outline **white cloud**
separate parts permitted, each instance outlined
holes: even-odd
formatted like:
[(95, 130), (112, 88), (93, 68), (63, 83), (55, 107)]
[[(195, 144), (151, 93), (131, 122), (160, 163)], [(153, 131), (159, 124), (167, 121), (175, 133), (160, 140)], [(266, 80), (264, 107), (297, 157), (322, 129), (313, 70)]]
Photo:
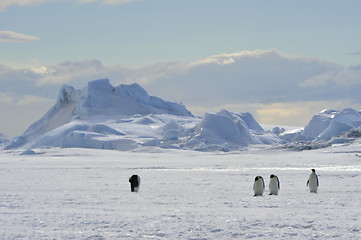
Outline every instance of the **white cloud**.
[(361, 55), (361, 51), (356, 51), (358, 52), (351, 52), (347, 54), (352, 55), (358, 56)]
[(14, 93), (6, 92), (0, 92), (0, 111), (1, 115), (0, 120), (0, 132), (10, 137), (14, 137), (19, 135), (23, 133), (29, 125), (38, 120), (41, 116), (45, 114), (55, 102), (53, 99), (46, 98), (33, 95), (19, 95)]
[(57, 0), (1, 0), (0, 3), (0, 10), (3, 10), (11, 6), (18, 6), (33, 5), (37, 5), (46, 2), (53, 2)]
[(361, 65), (348, 68), (329, 62), (308, 58), (287, 56), (275, 50), (258, 50), (254, 51), (244, 51), (236, 53), (215, 55), (208, 58), (189, 62), (173, 62), (161, 63), (138, 69), (129, 69), (118, 66), (104, 66), (99, 60), (89, 60), (78, 62), (65, 62), (58, 65), (49, 66), (37, 63), (37, 66), (24, 69), (12, 69), (8, 67), (0, 67), (0, 81), (7, 85), (17, 81), (26, 81), (36, 85), (37, 88), (51, 86), (58, 87), (62, 84), (72, 84), (76, 87), (81, 87), (91, 80), (102, 78), (110, 78), (113, 84), (128, 83), (136, 82), (142, 85), (152, 93), (171, 100), (176, 99), (186, 102), (196, 101), (204, 104), (239, 101), (269, 102), (315, 100), (331, 99), (335, 97), (347, 97), (360, 100), (360, 96), (348, 91), (351, 86), (361, 86)]
[(55, 102), (51, 99), (50, 99), (33, 95), (26, 95), (20, 96), (10, 93), (9, 93), (4, 92), (0, 93), (0, 104), (6, 104), (14, 106), (23, 106), (37, 104), (42, 103), (46, 103)]
[(100, 1), (98, 0), (78, 0), (78, 3), (83, 4), (95, 2)]
[(345, 86), (350, 87), (356, 84), (361, 84), (361, 65), (356, 65), (358, 66), (352, 66), (348, 68), (345, 69), (336, 75), (334, 79), (336, 83), (337, 83), (341, 86)]
[(41, 103), (51, 103), (55, 102), (51, 99), (49, 99), (37, 96), (30, 95), (27, 95), (23, 96), (14, 103), (18, 106), (28, 106)]
[[(257, 50), (255, 51), (243, 51), (238, 53), (217, 55), (201, 60), (188, 63), (184, 65), (179, 64), (170, 66), (174, 71), (161, 71), (167, 74), (148, 83), (146, 83), (155, 94), (159, 94), (166, 98), (172, 98), (185, 99), (184, 102), (190, 102), (195, 101), (207, 104), (212, 102), (217, 103), (221, 101), (229, 102), (238, 101), (249, 101), (250, 99), (255, 102), (298, 101), (308, 99), (316, 100), (328, 97), (326, 93), (318, 93), (318, 88), (310, 88), (306, 89), (300, 86), (304, 81), (331, 71), (339, 72), (342, 67), (340, 65), (315, 59), (288, 56), (275, 50)], [(173, 92), (166, 89), (179, 89)], [(151, 80), (151, 75), (148, 70), (147, 74)], [(175, 65), (178, 68), (175, 72)], [(183, 70), (179, 70), (182, 66)], [(332, 88), (329, 90), (336, 90)]]
[(300, 83), (301, 88), (302, 87), (320, 87), (335, 84), (341, 87), (346, 88), (352, 87), (352, 86), (361, 84), (361, 65), (356, 65), (358, 66), (352, 66), (347, 68), (345, 67), (340, 68), (329, 71), (327, 71), (319, 75), (314, 76)]
[(361, 88), (361, 65), (347, 68), (338, 64), (309, 58), (289, 56), (274, 50), (243, 51), (230, 54), (220, 54), (196, 61), (186, 62), (173, 62), (161, 63), (138, 69), (127, 69), (120, 66), (103, 66), (101, 62), (96, 60), (90, 60), (78, 62), (65, 62), (58, 65), (48, 66), (37, 63), (37, 66), (25, 69), (13, 69), (0, 66), (0, 83), (4, 82), (3, 88), (7, 88), (14, 82), (24, 81), (34, 84), (39, 88), (50, 87), (57, 88), (64, 83), (80, 87), (84, 86), (89, 81), (101, 78), (109, 78), (114, 85), (122, 83), (129, 83), (138, 82), (153, 94), (171, 100), (178, 100), (187, 103), (198, 102), (206, 105), (244, 101), (250, 101), (263, 103), (312, 100), (312, 101), (341, 99), (346, 97), (353, 100), (361, 101), (360, 95), (354, 91), (350, 91), (350, 85), (354, 89)]
[(328, 71), (326, 72), (316, 76), (311, 77), (311, 78), (304, 81), (300, 83), (300, 86), (303, 87), (313, 87), (317, 86), (317, 87), (326, 85), (326, 84), (338, 74), (338, 72), (332, 71)]
[(8, 104), (13, 102), (13, 98), (10, 94), (6, 93), (0, 93), (0, 103), (3, 103)]
[(27, 35), (10, 31), (0, 31), (0, 42), (25, 42), (38, 41), (39, 39), (38, 37), (34, 36)]
[(265, 103), (245, 102), (236, 102), (210, 106), (198, 105), (195, 103), (186, 106), (195, 114), (198, 115), (202, 115), (206, 112), (211, 112), (215, 113), (223, 109), (235, 112), (251, 112), (258, 122), (264, 124), (269, 124), (281, 126), (297, 126), (302, 127), (306, 126), (313, 116), (315, 114), (325, 109), (340, 109), (349, 108), (360, 109), (360, 104), (347, 99), (339, 100), (331, 101), (333, 100), (321, 101), (297, 101)]
[(269, 50), (260, 50), (250, 51), (246, 50), (234, 53), (226, 54), (220, 54), (211, 56), (207, 58), (191, 62), (188, 67), (194, 67), (199, 65), (212, 64), (224, 65), (231, 64), (235, 63), (238, 60), (242, 58), (249, 57), (259, 57), (265, 54), (269, 54), (273, 53), (280, 54), (276, 49), (273, 49)]
[[(5, 9), (11, 6), (20, 6), (33, 5), (37, 5), (48, 2), (55, 2), (66, 1), (71, 2), (73, 1), (71, 0), (0, 0), (0, 11)], [(135, 1), (138, 1), (136, 0), (74, 0), (73, 2), (80, 3), (78, 4), (83, 4), (95, 2), (99, 2), (103, 4), (123, 4)]]
[(86, 81), (86, 79), (92, 79), (92, 80), (100, 78), (104, 78), (103, 73), (105, 69), (101, 62), (94, 60), (90, 61), (74, 62), (65, 62), (60, 64), (56, 66), (43, 66), (36, 68), (31, 69), (31, 71), (39, 76), (36, 80), (36, 84), (40, 86), (43, 85), (56, 85), (73, 82)]
[(6, 101), (2, 103), (1, 99), (3, 100), (4, 93), (0, 93), (0, 110), (1, 114), (0, 123), (0, 132), (10, 137), (20, 136), (28, 127), (46, 113), (55, 102), (54, 100), (40, 98), (37, 96), (16, 96), (12, 94), (6, 94)]
[[(10, 102), (15, 107), (25, 107), (32, 108), (31, 101), (48, 106), (46, 100), (51, 98), (54, 103), (59, 90), (62, 84), (72, 85), (76, 88), (83, 88), (89, 81), (101, 78), (109, 78), (112, 84), (116, 86), (122, 83), (128, 84), (136, 82), (143, 86), (148, 93), (165, 99), (182, 102), (195, 113), (201, 115), (207, 111), (218, 111), (223, 108), (233, 111), (243, 112), (248, 111), (254, 114), (257, 120), (264, 123), (275, 123), (289, 125), (304, 125), (310, 118), (314, 114), (325, 108), (333, 108), (337, 109), (351, 107), (358, 109), (361, 104), (361, 66), (345, 67), (341, 65), (316, 59), (285, 55), (276, 50), (258, 50), (256, 51), (244, 51), (236, 53), (215, 55), (208, 58), (189, 62), (172, 62), (160, 63), (138, 69), (129, 69), (119, 66), (104, 66), (100, 61), (92, 60), (77, 62), (66, 62), (56, 65), (44, 65), (36, 62), (35, 66), (23, 68), (12, 68), (0, 64), (0, 103), (6, 104)], [(16, 97), (6, 93), (17, 93)]]
[(336, 110), (348, 108), (353, 108), (360, 111), (360, 102), (355, 102), (349, 99), (343, 99), (337, 100), (315, 101), (309, 101), (287, 102), (279, 102), (267, 104), (258, 104), (254, 106), (256, 119), (261, 123), (268, 124), (266, 123), (272, 124), (298, 126), (304, 127), (311, 119), (313, 115), (325, 109), (334, 109)]
[(102, 0), (100, 1), (106, 4), (123, 4), (136, 1), (137, 0)]

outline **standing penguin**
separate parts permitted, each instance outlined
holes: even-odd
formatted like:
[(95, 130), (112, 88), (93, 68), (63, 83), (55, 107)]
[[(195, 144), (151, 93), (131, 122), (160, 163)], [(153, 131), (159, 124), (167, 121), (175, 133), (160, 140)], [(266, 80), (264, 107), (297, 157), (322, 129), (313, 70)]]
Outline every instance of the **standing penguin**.
[(265, 187), (264, 181), (262, 177), (260, 176), (256, 176), (255, 181), (253, 187), (254, 192), (254, 196), (259, 196), (263, 195), (263, 194)]
[(137, 175), (132, 175), (129, 179), (129, 181), (131, 185), (131, 192), (138, 192), (140, 185), (140, 177)]
[(315, 169), (311, 169), (312, 171), (312, 173), (311, 173), (307, 182), (306, 186), (309, 186), (310, 192), (312, 192), (317, 193), (317, 189), (319, 185), (318, 177), (316, 173), (315, 174)]
[(280, 188), (280, 182), (277, 176), (273, 174), (271, 175), (270, 176), (269, 188), (270, 192), (269, 196), (270, 195), (278, 195), (278, 192)]

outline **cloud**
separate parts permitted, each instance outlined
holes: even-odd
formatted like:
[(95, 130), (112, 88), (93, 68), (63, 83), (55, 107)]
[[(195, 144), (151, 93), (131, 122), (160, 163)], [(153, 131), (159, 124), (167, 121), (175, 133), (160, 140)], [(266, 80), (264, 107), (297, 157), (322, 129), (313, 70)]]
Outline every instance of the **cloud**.
[(22, 98), (18, 99), (15, 103), (15, 105), (22, 106), (28, 106), (41, 103), (51, 103), (54, 101), (51, 99), (49, 99), (37, 96), (29, 95), (24, 95), (26, 96), (22, 96)]
[[(207, 111), (217, 112), (222, 109), (239, 112), (251, 112), (259, 122), (289, 125), (305, 125), (314, 114), (326, 108), (332, 108), (337, 109), (351, 107), (358, 109), (361, 104), (361, 65), (348, 67), (314, 58), (308, 58), (284, 54), (275, 49), (267, 50), (243, 51), (227, 54), (219, 54), (195, 61), (183, 62), (179, 61), (160, 63), (137, 69), (130, 69), (119, 66), (104, 66), (99, 60), (89, 60), (77, 62), (70, 61), (55, 65), (43, 65), (36, 61), (32, 67), (14, 68), (0, 64), (0, 103), (10, 102), (17, 107), (33, 101), (48, 107), (49, 102), (40, 102), (45, 99), (51, 99), (55, 102), (58, 92), (62, 84), (72, 85), (76, 88), (83, 88), (89, 81), (101, 78), (109, 78), (112, 84), (116, 86), (122, 83), (128, 84), (136, 82), (143, 86), (149, 94), (168, 100), (182, 102), (194, 113), (200, 115)], [(30, 97), (36, 95), (39, 99)]]
[(14, 137), (19, 135), (23, 133), (28, 127), (46, 113), (54, 103), (53, 99), (48, 99), (36, 96), (24, 95), (26, 96), (21, 96), (11, 93), (0, 93), (0, 110), (1, 114), (0, 123), (0, 132), (10, 137)]
[(64, 62), (58, 65), (54, 66), (42, 66), (30, 68), (28, 72), (36, 76), (35, 83), (40, 86), (43, 85), (56, 85), (68, 83), (76, 81), (81, 81), (86, 79), (103, 78), (102, 74), (104, 70), (104, 67), (100, 61), (94, 60), (86, 60), (88, 61), (74, 62)]
[(314, 76), (300, 83), (300, 86), (303, 87), (310, 87), (323, 86), (327, 84), (330, 80), (335, 78), (335, 76), (341, 71), (328, 71), (319, 75)]
[(6, 93), (0, 93), (0, 103), (4, 103), (7, 104), (12, 103), (13, 99), (13, 98), (10, 94)]
[(32, 5), (36, 5), (47, 2), (52, 2), (57, 0), (1, 0), (0, 3), (0, 10), (3, 10), (11, 6), (19, 6)]
[(101, 0), (101, 2), (103, 2), (105, 4), (123, 4), (136, 1), (137, 0)]
[[(186, 62), (172, 62), (160, 63), (137, 69), (129, 69), (119, 66), (104, 66), (99, 60), (89, 60), (77, 62), (64, 62), (58, 65), (39, 65), (24, 69), (13, 69), (0, 65), (0, 82), (5, 82), (11, 86), (14, 80), (34, 85), (38, 88), (57, 88), (64, 83), (79, 87), (85, 86), (88, 81), (101, 78), (109, 78), (114, 85), (122, 83), (131, 83), (136, 82), (142, 85), (152, 94), (171, 100), (178, 100), (188, 104), (193, 102), (197, 102), (205, 106), (217, 105), (235, 102), (253, 102), (262, 103), (296, 101), (316, 101), (342, 99), (346, 98), (361, 101), (361, 96), (356, 90), (361, 89), (361, 65), (349, 67), (317, 59), (291, 56), (281, 53), (275, 49), (267, 50), (243, 51), (235, 53), (215, 55), (201, 60)], [(4, 88), (10, 87), (4, 84)]]
[[(166, 98), (174, 98), (183, 99), (186, 103), (191, 102), (199, 102), (205, 104), (219, 104), (219, 102), (232, 102), (237, 101), (258, 102), (263, 103), (274, 102), (312, 100), (321, 100), (325, 98), (330, 99), (329, 93), (338, 90), (342, 93), (343, 88), (336, 89), (329, 86), (321, 91), (318, 83), (313, 85), (308, 82), (309, 87), (306, 89), (302, 84), (306, 85), (305, 81), (324, 74), (332, 72), (340, 72), (345, 68), (341, 65), (316, 59), (300, 57), (289, 56), (273, 49), (273, 50), (242, 51), (237, 53), (216, 55), (214, 56), (185, 64), (176, 63), (163, 67), (167, 70), (162, 70), (162, 66), (156, 66), (163, 75), (157, 78), (153, 78), (154, 74), (144, 68), (140, 71), (151, 80), (144, 85), (149, 85), (149, 89), (156, 94), (162, 95)], [(169, 89), (175, 89), (171, 92)]]
[(137, 69), (129, 69), (119, 66), (104, 66), (99, 60), (89, 60), (77, 62), (66, 62), (56, 65), (39, 65), (24, 69), (14, 69), (0, 65), (0, 82), (4, 83), (3, 88), (9, 88), (15, 82), (23, 81), (24, 83), (33, 84), (37, 88), (58, 88), (62, 84), (70, 84), (76, 87), (82, 87), (89, 81), (101, 78), (109, 78), (114, 85), (122, 83), (131, 83), (136, 82), (142, 85), (152, 94), (171, 100), (178, 100), (187, 103), (197, 102), (209, 106), (242, 101), (263, 103), (295, 101), (310, 101), (331, 100), (347, 98), (361, 101), (361, 95), (354, 90), (361, 88), (361, 65), (349, 67), (317, 59), (291, 56), (281, 53), (275, 49), (267, 50), (243, 51), (235, 53), (215, 55), (201, 60), (186, 62), (172, 62), (160, 63)]
[(339, 100), (331, 101), (333, 100), (323, 101), (306, 101), (292, 102), (284, 103), (286, 102), (281, 102), (266, 104), (257, 104), (254, 106), (254, 115), (259, 122), (266, 124), (275, 124), (287, 126), (297, 126), (304, 127), (311, 119), (313, 115), (325, 109), (339, 109), (350, 108), (359, 109), (359, 104), (347, 99)]
[(358, 52), (351, 52), (347, 54), (349, 55), (353, 55), (357, 56), (361, 55), (361, 51), (356, 51)]
[(138, 0), (80, 0), (78, 1), (82, 4), (95, 2), (99, 2), (103, 4), (123, 4), (136, 1)]
[(17, 96), (17, 95), (11, 93), (1, 92), (0, 95), (0, 104), (6, 104), (16, 106), (24, 106), (36, 104), (41, 103), (49, 103), (54, 101), (51, 99), (41, 97), (32, 95)]
[(338, 85), (343, 86), (351, 87), (355, 85), (361, 84), (361, 65), (355, 65), (357, 66), (352, 66), (348, 68), (345, 69), (337, 74), (334, 78), (334, 80)]
[(192, 62), (188, 65), (191, 67), (195, 67), (200, 65), (213, 64), (223, 65), (232, 64), (236, 63), (236, 61), (242, 59), (240, 58), (245, 58), (249, 57), (256, 58), (261, 57), (266, 54), (274, 54), (281, 55), (281, 54), (278, 50), (274, 49), (269, 49), (271, 50), (261, 50), (249, 51), (247, 50), (234, 53), (226, 54), (220, 54), (212, 56), (211, 56), (207, 58)]
[[(48, 2), (56, 2), (65, 1), (63, 0), (1, 0), (0, 3), (0, 11), (12, 6), (22, 6), (33, 5), (37, 5)], [(99, 2), (103, 4), (123, 4), (136, 1), (138, 0), (75, 0), (76, 3), (83, 4), (95, 2)]]
[(344, 100), (311, 101), (300, 101), (278, 102), (267, 103), (245, 102), (237, 102), (208, 106), (200, 105), (196, 103), (191, 104), (186, 106), (197, 115), (203, 115), (204, 112), (211, 112), (215, 113), (223, 109), (235, 112), (250, 112), (256, 119), (259, 123), (283, 126), (297, 126), (302, 127), (306, 126), (313, 116), (315, 114), (324, 109), (342, 109), (350, 107), (350, 108), (359, 109), (360, 103), (354, 102), (348, 99), (342, 99)]
[(0, 42), (25, 42), (38, 41), (39, 39), (38, 37), (34, 36), (27, 35), (10, 31), (0, 31)]
[(24, 95), (16, 93), (8, 92), (0, 92), (0, 110), (1, 114), (0, 123), (0, 132), (10, 137), (14, 137), (19, 135), (25, 131), (27, 127), (37, 120), (48, 111), (53, 104), (54, 104), (54, 100), (52, 99), (41, 97), (34, 95)]
[(346, 67), (340, 68), (328, 71), (319, 75), (314, 76), (300, 83), (301, 88), (302, 87), (322, 87), (332, 85), (336, 85), (342, 88), (349, 88), (361, 84), (361, 65), (354, 65), (356, 66)]

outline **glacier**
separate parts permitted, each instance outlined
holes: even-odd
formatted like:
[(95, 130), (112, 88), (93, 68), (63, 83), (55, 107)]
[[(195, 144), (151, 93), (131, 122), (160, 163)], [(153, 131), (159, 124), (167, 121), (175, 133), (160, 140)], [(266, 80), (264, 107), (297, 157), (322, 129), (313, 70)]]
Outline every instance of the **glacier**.
[(296, 131), (287, 131), (277, 126), (271, 130), (264, 130), (250, 113), (236, 113), (225, 110), (214, 113), (207, 112), (202, 116), (195, 116), (181, 103), (166, 100), (150, 95), (139, 84), (121, 85), (115, 87), (111, 85), (109, 79), (100, 79), (94, 81), (90, 81), (86, 87), (79, 89), (66, 85), (62, 86), (55, 104), (44, 116), (34, 123), (20, 136), (10, 141), (4, 139), (1, 143), (4, 149), (24, 149), (57, 147), (64, 148), (90, 148), (129, 151), (139, 151), (150, 148), (179, 149), (202, 151), (227, 151), (245, 150), (253, 146), (262, 146), (288, 148), (298, 150), (315, 149), (354, 141), (361, 133), (361, 115), (359, 111), (350, 108), (341, 110), (324, 110), (314, 116), (306, 126)]

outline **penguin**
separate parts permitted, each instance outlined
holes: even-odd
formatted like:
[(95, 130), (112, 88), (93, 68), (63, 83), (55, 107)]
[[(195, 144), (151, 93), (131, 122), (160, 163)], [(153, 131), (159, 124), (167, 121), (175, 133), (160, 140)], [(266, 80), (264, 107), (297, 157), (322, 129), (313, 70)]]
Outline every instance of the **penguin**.
[(270, 177), (269, 187), (270, 193), (269, 195), (278, 195), (278, 192), (280, 188), (280, 182), (277, 176), (273, 174), (271, 174)]
[(306, 186), (309, 186), (310, 192), (317, 193), (317, 189), (319, 185), (319, 182), (317, 174), (315, 173), (315, 169), (311, 169), (312, 173), (311, 173), (307, 182)]
[(253, 187), (254, 192), (254, 196), (259, 196), (263, 195), (263, 194), (265, 187), (264, 181), (262, 177), (261, 176), (257, 176), (256, 175), (255, 180)]
[(131, 192), (138, 192), (138, 191), (140, 187), (140, 177), (137, 175), (132, 175), (129, 179), (129, 181), (131, 185)]

